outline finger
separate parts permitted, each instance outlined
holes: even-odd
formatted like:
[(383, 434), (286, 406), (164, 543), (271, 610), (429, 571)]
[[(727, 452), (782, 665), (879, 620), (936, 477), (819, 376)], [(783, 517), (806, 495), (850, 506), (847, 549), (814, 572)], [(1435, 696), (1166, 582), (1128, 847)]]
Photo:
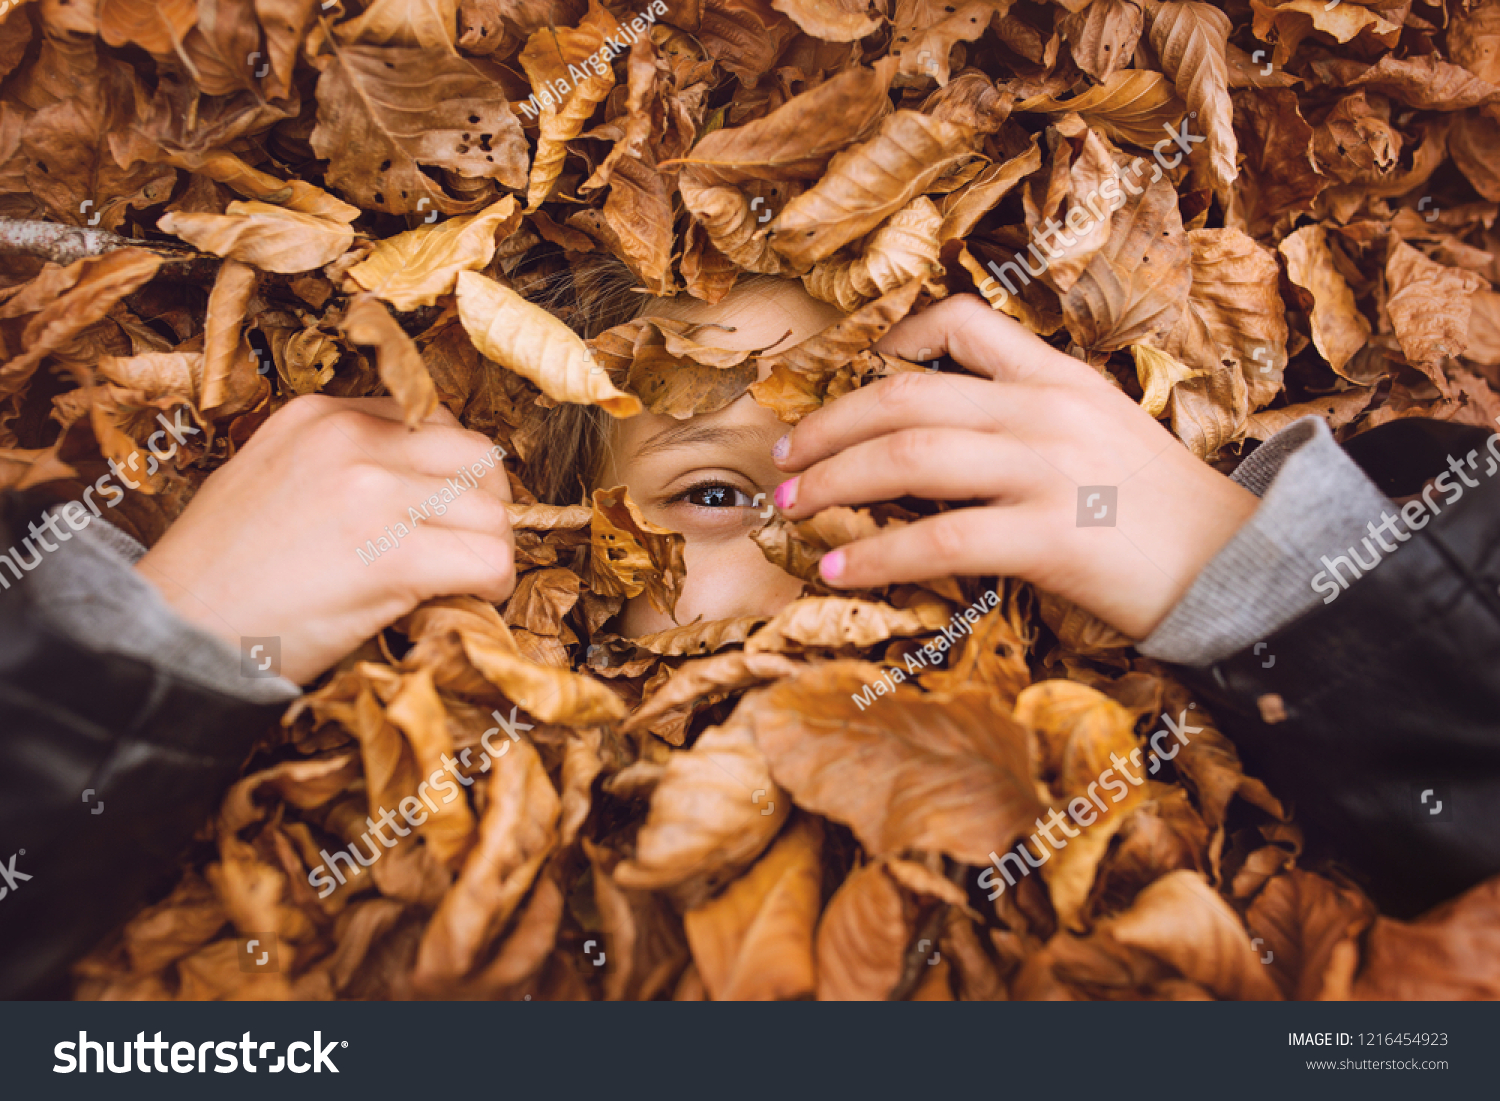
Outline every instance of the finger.
[(907, 428), (942, 426), (978, 432), (1009, 433), (1017, 426), (1033, 431), (1047, 412), (1047, 395), (1042, 388), (1026, 386), (999, 386), (988, 380), (950, 374), (909, 372), (883, 379), (840, 396), (804, 418), (791, 433), (786, 454), (776, 462), (784, 470), (800, 470), (854, 445)]
[(473, 595), (494, 603), (508, 599), (515, 587), (514, 544), (508, 533), (503, 535), (425, 526), (411, 541), (384, 554), (371, 568), (383, 564), (401, 572), (401, 582), (418, 601), (446, 595)]
[[(317, 410), (322, 416), (344, 409), (354, 410), (385, 420), (405, 424), (405, 412), (398, 401), (391, 397), (338, 397), (316, 394)], [(435, 410), (422, 421), (422, 425), (438, 425), (453, 428), (461, 427), (459, 420), (439, 401)]]
[(343, 406), (309, 424), (311, 431), (332, 433), (340, 446), (367, 464), (387, 470), (401, 481), (414, 477), (440, 477), (449, 480), (455, 493), (475, 489), (498, 501), (510, 501), (511, 491), (501, 457), (502, 450), (481, 434), (450, 426), (425, 425), (413, 433), (400, 422), (372, 416), (366, 411)]
[(820, 563), (820, 572), (826, 583), (839, 588), (868, 588), (935, 579), (949, 575), (972, 576), (992, 574), (1029, 578), (1047, 554), (1044, 523), (1037, 510), (1026, 508), (977, 507), (952, 511), (852, 543), (825, 554)]
[(1013, 319), (992, 309), (978, 295), (954, 295), (919, 313), (908, 316), (886, 333), (874, 348), (914, 361), (925, 361), (947, 354), (967, 369), (997, 381), (1010, 382), (1046, 379), (1078, 381), (1093, 374), (1090, 367), (1050, 346)]
[(426, 424), (413, 433), (398, 423), (385, 421), (372, 428), (381, 447), (402, 456), (410, 469), (421, 474), (454, 479), (459, 486), (467, 483), (500, 501), (510, 501), (512, 496), (503, 463), (504, 449), (481, 434), (460, 428)]
[(418, 523), (428, 523), (435, 527), (489, 534), (510, 532), (510, 518), (503, 499), (491, 493), (479, 492), (451, 479), (416, 476), (402, 479), (397, 519), (414, 529)]
[(864, 504), (911, 495), (931, 500), (1021, 499), (1045, 472), (1045, 465), (1035, 454), (1012, 437), (945, 427), (906, 429), (844, 449), (778, 488), (776, 503), (790, 519), (802, 519), (830, 506)]

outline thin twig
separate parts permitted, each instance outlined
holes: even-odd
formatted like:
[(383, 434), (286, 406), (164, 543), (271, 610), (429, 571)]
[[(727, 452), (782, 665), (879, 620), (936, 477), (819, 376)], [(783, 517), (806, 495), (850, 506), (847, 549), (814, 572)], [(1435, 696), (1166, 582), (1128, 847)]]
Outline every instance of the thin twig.
[(89, 257), (128, 247), (144, 248), (162, 255), (169, 263), (184, 263), (206, 260), (217, 266), (220, 261), (171, 242), (135, 240), (104, 230), (43, 221), (0, 218), (0, 252), (19, 253), (35, 256), (64, 265)]

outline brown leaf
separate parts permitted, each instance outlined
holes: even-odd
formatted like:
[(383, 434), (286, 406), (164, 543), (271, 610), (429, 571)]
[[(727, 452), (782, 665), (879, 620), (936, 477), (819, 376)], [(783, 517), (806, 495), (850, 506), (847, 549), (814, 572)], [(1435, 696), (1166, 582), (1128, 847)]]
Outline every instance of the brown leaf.
[(259, 393), (255, 367), (241, 338), (241, 324), (250, 299), (258, 283), (258, 273), (254, 267), (231, 259), (222, 264), (209, 297), (205, 322), (201, 393), (201, 408), (211, 410), (228, 405), (230, 413), (243, 407), (248, 397)]
[(349, 270), (349, 278), (402, 313), (434, 304), (441, 295), (452, 293), (459, 271), (478, 271), (486, 266), (494, 255), (496, 236), (506, 237), (520, 225), (519, 209), (513, 196), (509, 196), (475, 214), (417, 228), (378, 243), (362, 261)]
[(556, 842), (560, 802), (535, 749), (523, 738), (497, 759), (489, 783), (489, 804), (479, 828), (479, 840), (424, 933), (412, 980), (417, 988), (437, 993), (472, 970), (517, 908)]
[(1134, 54), (1143, 29), (1144, 17), (1141, 6), (1129, 0), (1095, 0), (1084, 8), (1061, 19), (1057, 27), (1069, 41), (1073, 58), (1078, 67), (1099, 82), (1105, 82), (1117, 70), (1126, 66)]
[(352, 300), (342, 325), (348, 338), (356, 344), (374, 345), (378, 352), (378, 367), (381, 380), (400, 405), (408, 428), (417, 428), (436, 410), (438, 401), (435, 387), (417, 348), (380, 301), (370, 294), (359, 294)]
[(957, 43), (974, 41), (1011, 8), (1015, 0), (957, 0), (950, 4), (940, 4), (935, 0), (904, 0), (896, 5), (892, 16), (898, 45), (891, 53), (901, 58), (900, 75), (909, 80), (935, 79), (940, 85), (949, 81), (951, 52)]
[(1166, 875), (1143, 890), (1130, 910), (1109, 922), (1109, 934), (1119, 943), (1146, 951), (1219, 997), (1235, 1000), (1282, 1000), (1280, 993), (1237, 916), (1199, 874), (1179, 870)]
[(974, 153), (975, 134), (972, 128), (900, 109), (885, 119), (875, 137), (835, 155), (819, 183), (789, 202), (771, 225), (771, 245), (799, 270), (805, 270), (854, 239), (864, 235), (928, 188), (938, 177)]
[(317, 84), (318, 123), (309, 140), (317, 155), (329, 161), (327, 180), (364, 208), (392, 213), (419, 213), (424, 209), (454, 214), (475, 208), (486, 199), (455, 201), (423, 168), (440, 169), (473, 179), (494, 179), (507, 188), (520, 188), (526, 179), (527, 151), (524, 137), (502, 89), (450, 49), (360, 46), (339, 46), (326, 61)]
[(158, 220), (158, 228), (187, 240), (197, 248), (277, 273), (297, 273), (323, 266), (343, 255), (353, 243), (353, 233), (348, 225), (258, 202), (232, 202), (225, 215), (177, 212), (168, 213)]
[(66, 268), (55, 298), (38, 311), (27, 323), (21, 337), (23, 352), (0, 366), (0, 399), (16, 393), (29, 379), (43, 358), (61, 347), (89, 326), (100, 320), (124, 297), (144, 285), (159, 269), (161, 258), (143, 249), (127, 248), (74, 262)]
[(775, 836), (792, 808), (790, 798), (773, 781), (765, 759), (748, 724), (737, 714), (729, 723), (703, 732), (690, 751), (673, 753), (651, 800), (650, 813), (637, 838), (635, 856), (615, 869), (615, 880), (623, 887), (639, 890), (672, 889), (693, 905), (707, 897), (749, 865)]
[(1232, 26), (1226, 13), (1204, 2), (1165, 2), (1151, 6), (1150, 40), (1162, 63), (1164, 72), (1174, 80), (1178, 92), (1196, 116), (1207, 138), (1210, 174), (1216, 186), (1225, 192), (1238, 176), (1238, 146), (1233, 127), (1233, 109), (1228, 90), (1227, 41)]
[(762, 180), (816, 180), (838, 150), (869, 137), (889, 110), (885, 94), (893, 74), (893, 64), (887, 63), (871, 68), (856, 66), (793, 98), (766, 115), (736, 127), (718, 130), (703, 137), (685, 157), (663, 163), (663, 168), (677, 168), (698, 187), (733, 185)]
[[(1133, 735), (1134, 717), (1117, 703), (1093, 689), (1069, 681), (1047, 681), (1024, 689), (1016, 701), (1015, 718), (1036, 730), (1050, 766), (1058, 772), (1051, 788), (1073, 824), (1052, 827), (1064, 830), (1066, 844), (1041, 868), (1061, 925), (1081, 929), (1083, 911), (1099, 862), (1131, 810), (1143, 800), (1148, 766), (1141, 763), (1141, 748)], [(1126, 790), (1120, 794), (1121, 779), (1105, 780), (1109, 773), (1124, 773)], [(1107, 803), (1098, 793), (1100, 786), (1111, 794)], [(1042, 852), (1042, 842), (1033, 835), (1033, 843)], [(1134, 770), (1119, 764), (1128, 759)]]
[(745, 641), (745, 654), (788, 650), (788, 643), (817, 648), (857, 647), (865, 648), (894, 637), (908, 636), (935, 631), (947, 625), (951, 617), (949, 610), (938, 602), (925, 602), (903, 610), (851, 597), (805, 597), (791, 603)]
[(879, 861), (853, 870), (830, 901), (816, 932), (817, 996), (819, 1001), (888, 1000), (902, 974), (907, 944), (914, 931), (901, 892)]
[(944, 217), (937, 236), (940, 242), (967, 237), (982, 217), (995, 207), (1020, 181), (1040, 168), (1042, 163), (1040, 147), (1034, 137), (1026, 151), (1001, 164), (990, 164), (964, 188), (946, 196), (939, 207)]
[[(1073, 339), (1092, 352), (1114, 351), (1138, 343), (1156, 343), (1177, 324), (1193, 280), (1188, 237), (1184, 235), (1174, 188), (1163, 178), (1145, 187), (1140, 197), (1132, 199), (1113, 215), (1108, 243), (1097, 253), (1061, 302)], [(1009, 264), (1000, 266), (1020, 274), (1019, 265)]]
[[(1278, 291), (1279, 270), (1274, 254), (1237, 230), (1193, 230), (1188, 235), (1192, 250), (1192, 288), (1175, 328), (1161, 342), (1161, 347), (1189, 366), (1208, 373), (1222, 368), (1242, 374), (1251, 409), (1266, 405), (1282, 388), (1282, 371), (1287, 363), (1285, 310)], [(1236, 428), (1244, 415), (1235, 408)], [(1209, 389), (1210, 382), (1197, 384)]]
[(522, 298), (514, 291), (472, 271), (459, 271), (456, 281), (459, 317), (480, 353), (536, 384), (546, 394), (555, 400), (598, 405), (615, 417), (629, 417), (642, 411), (640, 400), (617, 390), (579, 337), (552, 314)]
[(1247, 911), (1245, 921), (1252, 934), (1264, 942), (1271, 972), (1287, 1000), (1312, 1001), (1323, 995), (1338, 945), (1353, 942), (1370, 924), (1374, 916), (1374, 906), (1356, 890), (1339, 887), (1325, 879), (1297, 868), (1271, 879)]
[(860, 256), (845, 259), (831, 258), (818, 263), (804, 278), (804, 285), (813, 296), (836, 305), (848, 314), (872, 300), (911, 281), (925, 279), (942, 270), (938, 260), (939, 230), (944, 220), (930, 199), (919, 196), (871, 235)]
[(772, 0), (772, 6), (777, 10), (785, 13), (807, 34), (827, 41), (844, 42), (857, 40), (871, 33), (881, 25), (880, 17), (870, 14), (868, 0)]
[(1288, 277), (1293, 283), (1307, 291), (1312, 300), (1311, 333), (1315, 346), (1336, 373), (1342, 374), (1349, 361), (1366, 343), (1372, 331), (1369, 322), (1357, 309), (1353, 293), (1336, 267), (1326, 232), (1320, 224), (1299, 229), (1281, 242), (1279, 250), (1286, 260)]
[(1424, 371), (1446, 395), (1449, 386), (1442, 370), (1443, 360), (1463, 354), (1467, 342), (1472, 295), (1483, 286), (1483, 280), (1474, 274), (1433, 262), (1412, 247), (1392, 237), (1385, 270), (1389, 292), (1386, 307), (1402, 350), (1409, 362)]
[(802, 806), (849, 825), (870, 853), (895, 855), (910, 849), (939, 851), (970, 864), (984, 864), (991, 849), (1007, 847), (1041, 809), (1030, 781), (1030, 745), (1024, 729), (996, 706), (987, 692), (919, 693), (904, 687), (887, 688), (871, 666), (836, 661), (746, 697), (735, 714), (751, 725), (776, 777)]
[(625, 486), (608, 490), (596, 489), (593, 494), (594, 508), (591, 532), (590, 587), (594, 592), (607, 596), (633, 597), (645, 591), (654, 606), (669, 615), (673, 615), (685, 572), (683, 536), (645, 520), (638, 506), (631, 500)]
[(1379, 916), (1367, 936), (1365, 956), (1352, 995), (1362, 1000), (1493, 1000), (1500, 996), (1500, 976), (1497, 971), (1495, 908), (1500, 897), (1500, 880), (1490, 878), (1410, 924)]
[(813, 936), (821, 901), (821, 865), (822, 830), (816, 818), (801, 817), (749, 871), (715, 898), (684, 914), (684, 926), (697, 968), (710, 997), (717, 1001), (794, 999), (814, 992)]
[(631, 714), (622, 727), (623, 731), (651, 730), (673, 744), (681, 745), (682, 735), (666, 736), (674, 731), (675, 721), (690, 715), (693, 709), (721, 698), (730, 691), (751, 686), (796, 672), (802, 666), (780, 654), (732, 651), (684, 664), (636, 710)]
[(339, 41), (351, 45), (433, 47), (453, 47), (458, 0), (374, 0), (355, 19), (339, 24), (334, 33)]

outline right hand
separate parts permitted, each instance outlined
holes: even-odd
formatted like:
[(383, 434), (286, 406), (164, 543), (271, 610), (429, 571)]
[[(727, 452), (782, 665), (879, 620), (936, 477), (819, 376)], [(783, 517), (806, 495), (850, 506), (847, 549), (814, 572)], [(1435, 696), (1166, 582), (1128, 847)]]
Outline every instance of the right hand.
[[(407, 429), (394, 399), (306, 396), (295, 399), (270, 417), (238, 453), (207, 479), (181, 516), (136, 566), (182, 618), (239, 648), (241, 636), (280, 636), (283, 677), (304, 685), (427, 598), (470, 593), (495, 603), (508, 599), (515, 586), (514, 543), (505, 504), (512, 499), (506, 473), (488, 438), (464, 429), (443, 406), (415, 431)], [(355, 553), (401, 522), (411, 533), (367, 565)], [(461, 485), (459, 471), (478, 463), (484, 473), (450, 503), (440, 499), (448, 478)], [(422, 513), (425, 504), (430, 517), (414, 524), (407, 509)]]
[[(1198, 575), (1254, 514), (1259, 498), (1203, 462), (1101, 372), (1054, 348), (974, 295), (954, 295), (896, 324), (875, 347), (916, 361), (949, 355), (974, 374), (911, 372), (894, 375), (840, 396), (800, 421), (776, 462), (784, 471), (801, 473), (778, 487), (776, 501), (788, 519), (801, 520), (831, 506), (857, 506), (909, 496), (955, 502), (960, 507), (841, 546), (819, 563), (825, 582), (842, 588), (868, 588), (955, 575), (1020, 577), (1072, 601), (1133, 638), (1147, 638), (1189, 589)], [(1108, 527), (1083, 527), (1087, 487), (1114, 490), (1117, 502)]]

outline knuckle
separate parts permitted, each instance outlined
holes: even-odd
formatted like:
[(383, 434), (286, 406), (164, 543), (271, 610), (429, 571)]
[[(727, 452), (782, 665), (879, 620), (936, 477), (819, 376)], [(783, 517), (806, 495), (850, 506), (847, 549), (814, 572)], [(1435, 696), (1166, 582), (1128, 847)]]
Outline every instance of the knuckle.
[(378, 423), (368, 414), (345, 406), (335, 408), (307, 426), (305, 435), (322, 455), (322, 460), (354, 464), (367, 460), (368, 442), (372, 425)]
[(466, 495), (473, 496), (472, 507), (477, 510), (475, 521), (481, 530), (487, 532), (509, 532), (510, 526), (509, 513), (502, 500), (488, 494)]
[(884, 392), (881, 396), (883, 401), (895, 411), (907, 410), (917, 404), (931, 380), (926, 374), (911, 372), (904, 372), (887, 378), (884, 384)]
[(924, 429), (908, 429), (892, 435), (890, 445), (890, 457), (897, 466), (904, 470), (923, 464), (933, 453), (936, 438), (931, 431)]
[(383, 502), (390, 494), (395, 481), (389, 472), (375, 463), (364, 461), (359, 461), (351, 464), (342, 476), (342, 481), (348, 495), (347, 500), (365, 503), (378, 501)]
[(944, 321), (957, 327), (983, 316), (991, 315), (994, 311), (984, 299), (974, 293), (964, 293), (951, 296), (938, 306), (945, 307)]
[(514, 589), (516, 578), (514, 559), (507, 540), (496, 539), (484, 548), (483, 565), (478, 580), (481, 594), (494, 601), (502, 600), (508, 597)]
[(279, 409), (272, 419), (280, 425), (293, 427), (307, 424), (326, 415), (339, 406), (337, 400), (320, 394), (308, 394), (295, 397)]
[(966, 548), (967, 541), (966, 534), (953, 518), (951, 513), (937, 518), (930, 523), (928, 531), (928, 539), (936, 562), (946, 562), (962, 556)]

